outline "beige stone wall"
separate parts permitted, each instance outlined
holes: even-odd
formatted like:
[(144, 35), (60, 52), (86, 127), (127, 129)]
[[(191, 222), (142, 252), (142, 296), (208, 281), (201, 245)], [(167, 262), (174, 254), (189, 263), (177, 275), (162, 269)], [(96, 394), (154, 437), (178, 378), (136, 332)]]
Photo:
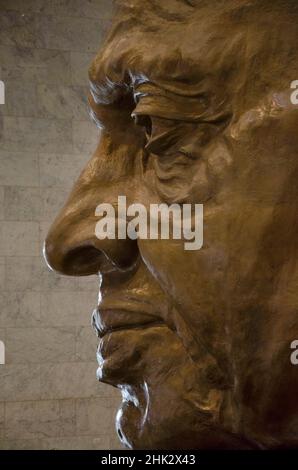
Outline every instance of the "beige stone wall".
[(0, 449), (111, 449), (119, 447), (114, 427), (114, 416), (120, 399), (116, 390), (96, 382), (95, 376), (97, 364), (95, 357), (97, 340), (90, 326), (90, 315), (97, 302), (97, 281), (95, 277), (78, 279), (59, 276), (49, 272), (41, 256), (43, 240), (51, 221), (64, 200), (70, 187), (95, 147), (98, 135), (88, 116), (86, 103), (87, 69), (93, 55), (98, 49), (111, 12), (111, 0), (0, 0), (0, 79), (6, 84), (6, 104), (0, 106), (0, 338), (6, 346), (6, 365), (0, 365)]

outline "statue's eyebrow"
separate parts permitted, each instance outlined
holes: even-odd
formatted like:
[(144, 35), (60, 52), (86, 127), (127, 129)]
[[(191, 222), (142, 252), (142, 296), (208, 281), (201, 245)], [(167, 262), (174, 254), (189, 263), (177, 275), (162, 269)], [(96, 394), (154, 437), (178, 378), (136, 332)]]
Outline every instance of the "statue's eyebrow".
[(115, 82), (111, 81), (107, 76), (104, 80), (100, 81), (96, 81), (89, 78), (90, 93), (94, 101), (97, 105), (114, 105), (118, 101), (119, 101), (121, 97), (125, 95), (130, 91), (131, 91), (129, 86), (123, 82)]
[(112, 65), (114, 61), (109, 61), (105, 56), (105, 50), (94, 58), (89, 68), (88, 74), (89, 76), (89, 85), (90, 93), (96, 105), (104, 105), (106, 106), (113, 105), (130, 91), (129, 80), (126, 81), (126, 77), (122, 76), (122, 73), (116, 75)]
[(135, 103), (133, 97), (133, 90), (129, 83), (112, 82), (107, 79), (103, 82), (95, 81), (90, 81), (90, 90), (88, 98), (89, 106), (89, 113), (92, 119), (98, 127), (102, 129), (106, 127), (106, 123), (114, 119), (119, 122), (124, 118), (130, 117), (135, 107)]

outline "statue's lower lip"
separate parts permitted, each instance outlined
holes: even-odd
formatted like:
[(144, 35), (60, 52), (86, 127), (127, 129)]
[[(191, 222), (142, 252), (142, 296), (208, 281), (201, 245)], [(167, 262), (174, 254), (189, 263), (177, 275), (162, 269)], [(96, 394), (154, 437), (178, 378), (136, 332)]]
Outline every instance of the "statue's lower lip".
[(103, 337), (101, 337), (96, 356), (97, 356), (97, 361), (99, 366), (97, 370), (97, 379), (100, 381), (111, 384), (119, 383), (119, 380), (127, 376), (127, 371), (130, 367), (134, 367), (136, 357), (134, 353), (135, 338), (137, 342), (138, 335), (135, 336), (133, 342), (127, 341), (126, 333), (128, 334), (139, 331), (140, 333), (140, 337), (142, 337), (141, 332), (156, 328), (167, 328), (166, 324), (161, 321), (153, 321), (149, 323), (124, 326), (107, 331)]

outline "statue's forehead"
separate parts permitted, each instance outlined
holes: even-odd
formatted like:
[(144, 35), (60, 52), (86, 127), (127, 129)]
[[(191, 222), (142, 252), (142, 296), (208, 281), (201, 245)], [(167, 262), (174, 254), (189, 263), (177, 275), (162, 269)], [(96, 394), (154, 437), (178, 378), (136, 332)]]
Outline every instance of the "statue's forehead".
[[(269, 45), (279, 42), (279, 29), (271, 29), (271, 23), (267, 18), (264, 24), (263, 16), (258, 15), (258, 9), (252, 8), (249, 16), (247, 10), (245, 16), (237, 1), (238, 8), (232, 9), (224, 7), (215, 11), (210, 7), (195, 9), (193, 15), (186, 15), (183, 21), (172, 18), (168, 19), (153, 16), (148, 19), (145, 13), (137, 17), (132, 14), (122, 17), (116, 21), (107, 40), (95, 58), (89, 72), (91, 82), (95, 84), (99, 102), (106, 103), (115, 101), (116, 95), (124, 89), (131, 86), (132, 77), (144, 76), (155, 83), (170, 82), (185, 88), (196, 87), (203, 81), (208, 86), (206, 90), (239, 87), (237, 84), (247, 81), (253, 67), (260, 61), (264, 67), (257, 73), (269, 76), (272, 59), (279, 53), (282, 70), (288, 59), (288, 47), (274, 51), (274, 57)], [(274, 20), (287, 25), (286, 32), (290, 41), (297, 37), (296, 17), (292, 19), (288, 14), (288, 10), (284, 8), (282, 17), (272, 13)], [(245, 2), (247, 9), (251, 2)], [(253, 59), (259, 55), (258, 61)], [(218, 83), (224, 78), (224, 83)]]
[[(215, 25), (211, 26), (202, 21), (187, 23), (170, 23), (166, 28), (161, 26), (152, 30), (137, 25), (127, 29), (121, 29), (111, 34), (92, 62), (89, 72), (90, 80), (107, 90), (116, 85), (120, 86), (129, 83), (131, 78), (142, 75), (155, 82), (174, 82), (182, 87), (196, 85), (207, 75), (211, 68), (215, 74), (215, 69), (221, 65), (222, 57), (223, 34), (220, 28), (216, 31)], [(228, 35), (226, 32), (227, 47), (233, 42), (228, 39)], [(212, 41), (212, 47), (208, 46)]]

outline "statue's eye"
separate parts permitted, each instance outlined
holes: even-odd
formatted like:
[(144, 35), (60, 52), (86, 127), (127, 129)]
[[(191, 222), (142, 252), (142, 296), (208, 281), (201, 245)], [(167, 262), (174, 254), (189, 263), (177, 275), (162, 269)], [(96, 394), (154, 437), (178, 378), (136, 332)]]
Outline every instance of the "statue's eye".
[(146, 142), (144, 146), (146, 152), (154, 154), (161, 158), (175, 155), (178, 157), (183, 156), (189, 159), (195, 159), (202, 144), (208, 137), (210, 133), (210, 124), (175, 120), (146, 115), (146, 114), (133, 115), (137, 125), (142, 127), (146, 135)]

